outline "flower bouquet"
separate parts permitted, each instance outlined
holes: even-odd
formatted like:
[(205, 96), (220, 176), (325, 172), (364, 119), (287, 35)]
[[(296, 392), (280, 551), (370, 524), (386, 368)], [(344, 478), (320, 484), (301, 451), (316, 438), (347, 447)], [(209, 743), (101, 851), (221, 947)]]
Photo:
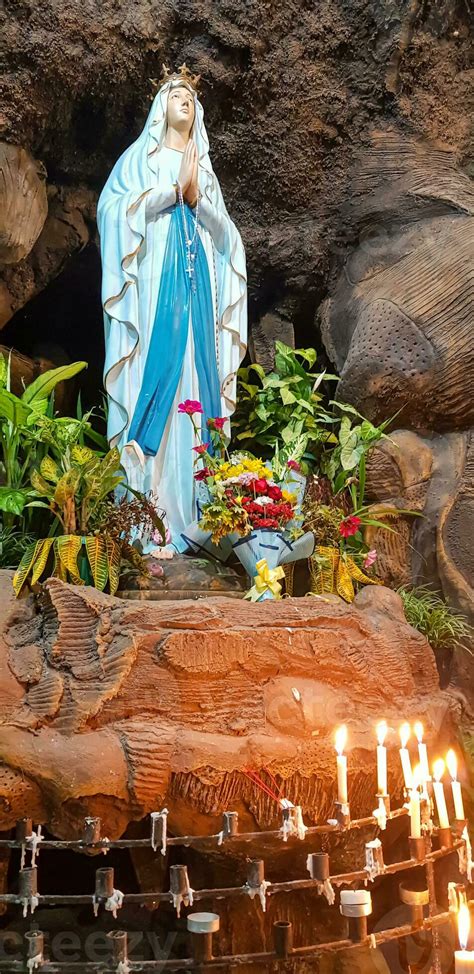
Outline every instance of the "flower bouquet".
[[(311, 555), (314, 548), (314, 538), (311, 531), (303, 535), (301, 507), (302, 485), (298, 463), (293, 459), (287, 460), (283, 471), (281, 458), (277, 459), (281, 483), (276, 480), (271, 466), (253, 455), (240, 451), (229, 453), (224, 429), (227, 421), (222, 417), (210, 418), (207, 424), (208, 442), (203, 442), (194, 415), (202, 413), (201, 403), (187, 401), (179, 405), (179, 410), (189, 416), (193, 424), (198, 444), (193, 448), (196, 455), (194, 479), (197, 483), (205, 485), (206, 493), (199, 500), (199, 522), (186, 531), (187, 539), (207, 550), (209, 541), (216, 546), (227, 545), (227, 551), (233, 550), (249, 575), (255, 582), (247, 597), (254, 601), (280, 597), (283, 565)], [(298, 491), (290, 491), (294, 477)]]

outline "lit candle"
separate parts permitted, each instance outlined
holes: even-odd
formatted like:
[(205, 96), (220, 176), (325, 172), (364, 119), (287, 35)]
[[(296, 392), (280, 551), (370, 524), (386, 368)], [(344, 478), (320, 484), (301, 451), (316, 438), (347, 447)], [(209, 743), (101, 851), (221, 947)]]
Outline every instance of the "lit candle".
[(409, 723), (404, 723), (400, 728), (399, 732), (402, 747), (399, 750), (404, 778), (405, 787), (407, 790), (411, 789), (413, 780), (413, 775), (409, 751), (408, 752), (407, 745), (411, 731)]
[(386, 721), (382, 721), (377, 726), (376, 730), (378, 743), (377, 748), (377, 795), (387, 795), (387, 750), (384, 744), (385, 738), (388, 730)]
[(468, 905), (463, 903), (460, 906), (458, 913), (458, 936), (461, 949), (455, 952), (455, 974), (473, 974), (474, 970), (474, 950), (467, 950), (470, 926), (470, 915)]
[(410, 820), (410, 836), (413, 838), (421, 838), (421, 816), (420, 799), (419, 786), (421, 773), (419, 764), (415, 769), (413, 773), (412, 788), (410, 792), (409, 810)]
[(347, 757), (343, 754), (344, 748), (347, 742), (347, 729), (346, 725), (342, 725), (336, 732), (335, 737), (335, 746), (337, 754), (337, 778), (338, 800), (341, 804), (348, 804), (347, 766)]
[(457, 779), (457, 760), (455, 752), (453, 750), (449, 750), (446, 757), (446, 762), (449, 773), (452, 779), (452, 790), (455, 813), (455, 818), (462, 822), (465, 818), (461, 788), (461, 784)]
[(445, 829), (449, 828), (449, 821), (444, 790), (444, 786), (441, 780), (444, 774), (445, 768), (445, 763), (441, 758), (434, 762), (433, 769), (434, 780), (433, 785), (434, 792), (438, 814), (440, 828)]
[(428, 761), (427, 748), (426, 744), (423, 741), (424, 728), (422, 723), (419, 721), (414, 724), (414, 729), (418, 742), (418, 748), (420, 765), (421, 781), (424, 784), (431, 780)]

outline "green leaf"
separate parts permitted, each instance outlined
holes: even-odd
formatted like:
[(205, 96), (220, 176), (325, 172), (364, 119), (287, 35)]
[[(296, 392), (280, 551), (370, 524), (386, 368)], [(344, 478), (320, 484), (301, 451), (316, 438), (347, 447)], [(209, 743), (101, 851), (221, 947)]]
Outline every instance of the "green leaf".
[(84, 465), (90, 462), (98, 459), (97, 453), (91, 449), (84, 446), (75, 445), (71, 451), (71, 458), (75, 464)]
[(87, 367), (87, 362), (81, 361), (62, 366), (58, 368), (44, 372), (32, 383), (26, 389), (21, 398), (24, 403), (29, 403), (35, 400), (48, 398), (50, 394), (58, 383), (73, 377)]
[(38, 546), (35, 555), (34, 563), (32, 566), (32, 571), (31, 584), (34, 584), (39, 581), (46, 567), (54, 538), (47, 538), (38, 542)]
[(292, 392), (288, 388), (284, 387), (281, 390), (281, 398), (284, 405), (289, 405), (296, 402), (296, 398)]
[(105, 541), (108, 565), (109, 585), (111, 595), (114, 595), (118, 588), (120, 576), (121, 558), (121, 550), (119, 545), (112, 539), (106, 536)]
[(8, 382), (9, 370), (8, 363), (6, 359), (2, 354), (0, 357), (0, 388), (6, 388)]
[(53, 493), (53, 489), (51, 485), (44, 479), (36, 469), (32, 469), (30, 476), (30, 481), (32, 486), (36, 492), (40, 494), (48, 497), (52, 497)]
[(22, 513), (28, 498), (28, 491), (4, 486), (0, 486), (0, 511), (8, 513), (12, 513), (18, 516)]
[(255, 410), (257, 417), (263, 421), (267, 420), (268, 416), (268, 413), (266, 408), (264, 404), (259, 404), (256, 408)]
[(347, 471), (353, 470), (358, 464), (364, 452), (364, 447), (360, 445), (354, 448), (352, 438), (342, 447), (340, 459), (342, 468)]
[(25, 583), (26, 583), (31, 568), (35, 560), (37, 550), (41, 545), (41, 541), (37, 541), (28, 546), (25, 552), (13, 579), (13, 585), (14, 591), (17, 597), (19, 596)]
[(73, 583), (79, 585), (85, 585), (84, 581), (81, 577), (78, 568), (77, 559), (82, 547), (82, 537), (74, 535), (64, 535), (55, 539), (55, 549), (59, 556), (60, 561), (70, 576)]
[(109, 576), (109, 566), (106, 539), (102, 536), (92, 536), (84, 538), (95, 587), (102, 592), (106, 587)]
[(19, 399), (6, 389), (0, 389), (0, 416), (12, 423), (14, 427), (26, 426), (30, 412), (30, 408)]
[(57, 484), (61, 476), (61, 472), (60, 469), (56, 463), (50, 456), (45, 456), (40, 465), (40, 472), (42, 477), (49, 482), (53, 484)]
[(352, 406), (348, 404), (344, 403), (338, 401), (330, 400), (330, 405), (333, 405), (340, 409), (342, 412), (350, 414), (355, 416), (359, 418), (363, 418), (359, 412)]

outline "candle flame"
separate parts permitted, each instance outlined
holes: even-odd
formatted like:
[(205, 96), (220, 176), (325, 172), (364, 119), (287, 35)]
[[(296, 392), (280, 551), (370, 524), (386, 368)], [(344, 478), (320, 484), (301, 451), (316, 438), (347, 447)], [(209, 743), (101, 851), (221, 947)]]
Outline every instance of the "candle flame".
[(418, 741), (418, 743), (422, 743), (423, 739), (424, 731), (423, 723), (422, 725), (421, 721), (417, 721), (414, 726), (414, 731)]
[(469, 909), (466, 903), (461, 903), (458, 913), (458, 934), (460, 945), (462, 950), (466, 950), (469, 938), (470, 924), (470, 914)]
[(388, 730), (387, 722), (384, 720), (379, 723), (376, 728), (376, 732), (378, 743), (381, 747), (384, 744), (385, 738), (387, 734)]
[(446, 756), (446, 762), (450, 776), (454, 782), (457, 778), (457, 758), (454, 750), (450, 749)]
[(433, 774), (436, 782), (440, 782), (444, 774), (445, 768), (445, 761), (441, 758), (435, 761), (433, 765)]
[(338, 755), (342, 755), (347, 742), (347, 729), (346, 725), (343, 725), (337, 729), (335, 736), (335, 747)]
[(406, 722), (400, 727), (399, 732), (401, 743), (402, 748), (406, 748), (411, 732), (410, 724)]

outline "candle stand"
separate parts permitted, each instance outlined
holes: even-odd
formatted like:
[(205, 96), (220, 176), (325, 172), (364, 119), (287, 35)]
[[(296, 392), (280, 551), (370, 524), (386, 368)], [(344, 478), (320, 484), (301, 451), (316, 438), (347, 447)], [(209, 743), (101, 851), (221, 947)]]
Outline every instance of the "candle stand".
[[(278, 893), (313, 889), (315, 896), (324, 895), (331, 906), (337, 895), (340, 912), (348, 920), (348, 936), (329, 943), (294, 946), (292, 923), (281, 919), (273, 925), (273, 951), (215, 957), (213, 951), (213, 936), (219, 930), (220, 920), (218, 913), (192, 912), (187, 916), (187, 929), (190, 936), (190, 955), (181, 959), (135, 962), (129, 956), (128, 936), (125, 930), (114, 930), (107, 935), (110, 952), (108, 963), (49, 961), (46, 956), (44, 936), (40, 930), (31, 930), (25, 936), (25, 961), (0, 959), (0, 970), (9, 973), (38, 970), (45, 974), (100, 974), (106, 969), (121, 974), (140, 972), (165, 972), (258, 964), (275, 964), (308, 959), (369, 943), (374, 946), (407, 937), (419, 930), (432, 931), (432, 971), (440, 971), (439, 930), (452, 922), (453, 911), (437, 914), (435, 900), (435, 864), (448, 856), (459, 853), (459, 861), (470, 872), (470, 846), (465, 820), (455, 823), (453, 830), (433, 828), (420, 836), (407, 836), (408, 859), (385, 864), (382, 839), (386, 832), (379, 830), (379, 837), (365, 843), (365, 861), (348, 873), (333, 874), (328, 852), (309, 852), (307, 859), (307, 877), (274, 883), (265, 879), (265, 861), (249, 857), (245, 884), (226, 888), (191, 889), (187, 866), (178, 863), (170, 867), (170, 888), (166, 891), (122, 893), (114, 889), (114, 871), (110, 866), (96, 869), (94, 892), (68, 895), (41, 894), (37, 865), (22, 866), (19, 872), (18, 893), (0, 894), (0, 903), (22, 906), (25, 916), (40, 906), (90, 906), (96, 916), (100, 905), (115, 914), (123, 905), (173, 904), (179, 917), (181, 905), (190, 906), (202, 900), (249, 897), (257, 903), (252, 909), (265, 909), (267, 898)], [(212, 836), (167, 836), (167, 811), (152, 813), (149, 838), (111, 841), (101, 837), (101, 824), (98, 818), (86, 818), (81, 838), (74, 840), (41, 839), (41, 849), (92, 851), (144, 848), (161, 855), (170, 845), (217, 851), (220, 847), (239, 843), (257, 851), (262, 838), (297, 844), (317, 835), (336, 835), (379, 825), (377, 815), (351, 821), (348, 805), (340, 803), (336, 808), (336, 819), (324, 824), (305, 827), (299, 810), (284, 820), (294, 819), (295, 829), (283, 835), (281, 830), (251, 833), (239, 833), (237, 812), (223, 812), (221, 832)], [(372, 896), (366, 885), (422, 866), (426, 872), (421, 886), (404, 879), (399, 886), (400, 900), (410, 909), (410, 923), (368, 935), (368, 925), (372, 911)], [(35, 835), (31, 819), (26, 818), (17, 824), (14, 837), (0, 840), (0, 848), (28, 850), (33, 864), (38, 851), (35, 842), (28, 841)], [(404, 818), (409, 832), (411, 818), (407, 806), (392, 810), (386, 806), (387, 822)], [(432, 849), (432, 839), (436, 840), (437, 848)]]
[(427, 888), (417, 889), (413, 889), (410, 882), (403, 882), (399, 884), (399, 893), (401, 902), (410, 907), (411, 923), (419, 925), (423, 923), (424, 913), (424, 907), (429, 904), (429, 892)]

